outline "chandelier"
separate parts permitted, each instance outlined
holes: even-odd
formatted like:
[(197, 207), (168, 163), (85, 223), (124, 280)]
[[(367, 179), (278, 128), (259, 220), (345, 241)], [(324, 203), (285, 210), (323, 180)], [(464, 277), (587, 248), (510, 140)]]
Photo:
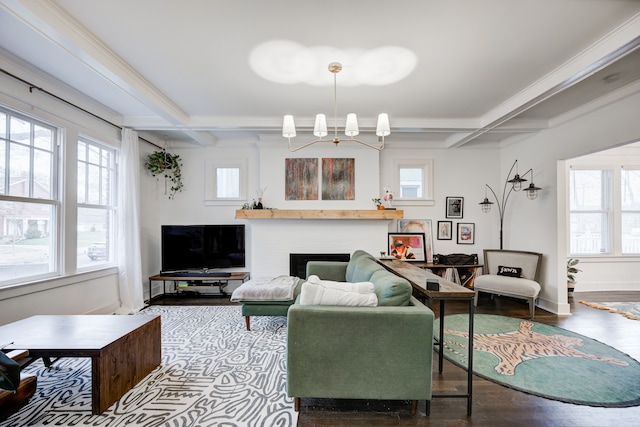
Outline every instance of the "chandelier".
[(342, 69), (342, 65), (336, 61), (329, 64), (328, 69), (334, 75), (334, 121), (333, 138), (324, 138), (328, 135), (326, 117), (324, 114), (317, 114), (316, 116), (313, 134), (319, 138), (296, 148), (292, 148), (290, 139), (296, 137), (296, 132), (293, 115), (285, 115), (283, 122), (283, 137), (288, 138), (289, 148), (290, 152), (294, 152), (318, 142), (333, 142), (336, 146), (342, 141), (352, 141), (380, 151), (384, 148), (384, 137), (390, 135), (390, 127), (387, 113), (379, 113), (376, 130), (376, 134), (380, 139), (381, 144), (375, 145), (365, 142), (355, 138), (359, 133), (356, 113), (351, 113), (347, 114), (346, 124), (344, 133), (349, 138), (341, 139), (338, 136), (337, 121), (337, 81), (336, 76)]

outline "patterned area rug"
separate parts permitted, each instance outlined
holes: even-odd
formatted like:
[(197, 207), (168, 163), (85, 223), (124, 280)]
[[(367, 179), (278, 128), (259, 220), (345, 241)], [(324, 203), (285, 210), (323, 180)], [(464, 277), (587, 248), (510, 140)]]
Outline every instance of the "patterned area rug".
[[(640, 363), (618, 350), (592, 339), (563, 329), (530, 321), (502, 316), (478, 314), (474, 316), (474, 373), (484, 378), (514, 389), (554, 400), (583, 405), (606, 407), (627, 407), (640, 405)], [(444, 357), (465, 369), (468, 364), (468, 314), (445, 316)], [(439, 331), (439, 321), (435, 322), (434, 331)]]
[(640, 320), (640, 302), (605, 302), (593, 303), (582, 300), (579, 300), (579, 302), (588, 306), (602, 310), (607, 310), (613, 313), (621, 314), (629, 319), (634, 320)]
[(252, 319), (252, 332), (247, 331), (238, 306), (150, 306), (140, 314), (160, 314), (162, 319), (162, 364), (101, 415), (91, 415), (91, 371), (89, 359), (61, 359), (49, 370), (39, 360), (24, 370), (38, 375), (38, 389), (27, 405), (0, 425), (4, 427), (43, 426), (148, 426), (202, 427), (213, 426), (296, 426), (297, 414), (293, 409), (293, 400), (286, 396), (286, 317), (257, 317)]

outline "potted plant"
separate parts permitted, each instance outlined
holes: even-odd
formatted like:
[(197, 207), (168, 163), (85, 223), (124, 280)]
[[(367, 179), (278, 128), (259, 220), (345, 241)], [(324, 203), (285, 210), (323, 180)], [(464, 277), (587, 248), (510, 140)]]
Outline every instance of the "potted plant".
[(373, 198), (372, 200), (375, 204), (378, 210), (380, 210), (384, 209), (384, 207), (380, 198)]
[[(155, 151), (148, 156), (145, 166), (147, 169), (154, 177), (158, 175), (164, 176), (164, 178), (170, 180), (172, 184), (170, 190), (169, 199), (173, 199), (175, 193), (183, 191), (184, 186), (181, 177), (181, 171), (182, 161), (179, 155), (174, 155), (163, 150), (161, 151)], [(166, 193), (166, 180), (165, 182), (165, 195)]]
[(576, 274), (582, 271), (575, 266), (579, 263), (579, 259), (569, 258), (567, 261), (567, 284), (569, 296), (572, 296), (575, 287), (576, 281)]

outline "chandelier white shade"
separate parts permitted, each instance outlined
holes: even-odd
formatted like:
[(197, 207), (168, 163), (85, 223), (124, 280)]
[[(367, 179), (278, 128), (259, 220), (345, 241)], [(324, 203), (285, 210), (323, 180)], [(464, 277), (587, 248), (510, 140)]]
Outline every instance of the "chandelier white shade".
[(333, 138), (324, 139), (328, 134), (327, 120), (325, 114), (317, 114), (315, 120), (313, 134), (317, 139), (298, 147), (293, 148), (291, 144), (291, 139), (297, 136), (294, 119), (292, 115), (285, 115), (283, 121), (282, 136), (288, 139), (289, 146), (289, 150), (294, 152), (318, 142), (333, 142), (336, 146), (342, 141), (351, 141), (359, 143), (373, 149), (380, 150), (384, 149), (384, 137), (390, 134), (390, 127), (388, 114), (384, 113), (379, 114), (376, 129), (376, 134), (379, 138), (379, 144), (373, 144), (354, 138), (359, 135), (359, 129), (356, 113), (351, 113), (347, 114), (344, 134), (347, 138), (341, 140), (338, 136), (337, 121), (337, 93), (336, 74), (342, 70), (342, 64), (334, 62), (328, 66), (329, 71), (334, 74), (334, 133)]

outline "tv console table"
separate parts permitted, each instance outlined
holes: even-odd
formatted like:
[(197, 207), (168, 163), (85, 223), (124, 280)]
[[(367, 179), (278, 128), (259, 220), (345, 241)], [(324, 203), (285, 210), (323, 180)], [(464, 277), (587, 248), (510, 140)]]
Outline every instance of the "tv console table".
[[(166, 274), (160, 274), (149, 277), (149, 298), (148, 303), (150, 304), (153, 298), (166, 295), (166, 281), (173, 282), (173, 290), (175, 294), (179, 294), (185, 291), (189, 291), (210, 290), (214, 287), (218, 286), (218, 292), (217, 296), (226, 296), (224, 289), (230, 281), (239, 281), (243, 283), (250, 278), (250, 272), (229, 272), (229, 276), (216, 276), (203, 274), (193, 273), (193, 275), (185, 275), (184, 273), (180, 275)], [(152, 281), (163, 281), (162, 294), (152, 296)], [(187, 286), (179, 286), (180, 282), (186, 282)]]

